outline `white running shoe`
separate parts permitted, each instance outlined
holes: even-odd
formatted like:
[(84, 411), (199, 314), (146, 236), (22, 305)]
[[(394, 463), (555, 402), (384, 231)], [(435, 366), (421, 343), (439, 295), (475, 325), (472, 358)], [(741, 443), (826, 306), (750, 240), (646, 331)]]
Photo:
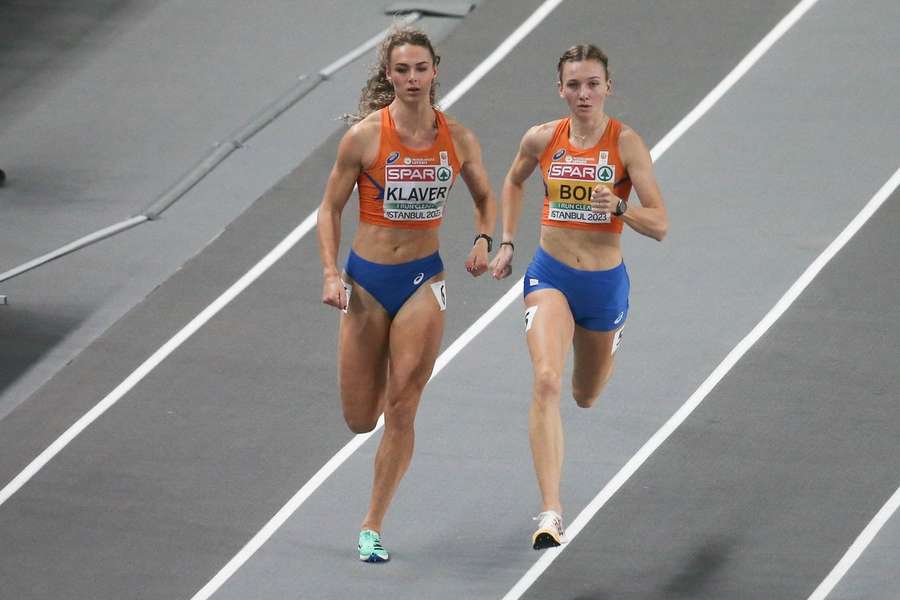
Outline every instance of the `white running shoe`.
[(567, 542), (563, 525), (561, 515), (555, 511), (544, 511), (532, 519), (539, 521), (538, 527), (532, 537), (533, 547), (535, 550), (539, 550), (558, 546)]

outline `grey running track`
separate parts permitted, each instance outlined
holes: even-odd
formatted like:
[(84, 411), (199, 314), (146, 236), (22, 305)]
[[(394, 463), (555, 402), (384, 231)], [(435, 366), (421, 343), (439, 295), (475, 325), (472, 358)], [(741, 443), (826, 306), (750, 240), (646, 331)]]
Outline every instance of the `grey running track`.
[[(0, 599), (185, 599), (213, 599), (479, 598), (632, 599), (808, 599), (900, 485), (895, 441), (900, 437), (900, 192), (888, 190), (888, 198), (761, 337), (532, 581), (520, 583), (541, 556), (528, 546), (539, 502), (526, 438), (531, 379), (519, 298), (502, 310), (428, 383), (417, 422), (417, 453), (385, 522), (386, 565), (361, 564), (354, 555), (357, 529), (368, 498), (376, 433), (332, 471), (319, 471), (354, 438), (343, 424), (336, 391), (336, 314), (320, 304), (321, 277), (314, 229), (0, 502)], [(631, 311), (614, 377), (597, 407), (582, 411), (563, 394), (567, 449), (563, 486), (566, 522), (573, 520), (691, 396), (900, 167), (898, 54), (900, 7), (887, 0), (859, 4), (819, 0), (659, 158), (655, 168), (670, 212), (671, 232), (662, 245), (626, 231), (623, 246), (632, 281)], [(0, 165), (10, 178), (0, 190), (0, 271), (145, 208), (209, 149), (279, 94), (390, 24), (373, 3), (95, 2), (5, 3), (0, 70)], [(371, 55), (345, 68), (280, 117), (157, 220), (0, 285), (11, 302), (0, 311), (0, 488), (21, 475), (35, 459), (306, 219), (318, 204), (343, 129), (333, 118), (353, 108)], [(572, 43), (591, 40), (609, 53), (617, 95), (606, 107), (655, 146), (794, 8), (795, 2), (597, 2), (565, 0), (448, 110), (478, 134), (497, 191), (526, 127), (565, 113), (554, 87), (556, 57)], [(537, 0), (483, 0), (464, 20), (428, 17), (419, 22), (439, 41), (441, 92), (448, 93), (541, 5)], [(472, 240), (470, 200), (460, 184), (441, 232), (449, 295), (445, 351), (515, 283), (469, 278), (462, 265)], [(834, 599), (896, 599), (900, 525), (891, 517), (827, 597)], [(540, 182), (529, 184), (513, 276), (520, 276), (537, 243)], [(241, 549), (319, 472), (319, 485), (253, 553)], [(353, 202), (346, 210), (343, 252), (355, 225)], [(213, 579), (237, 556), (228, 578)]]

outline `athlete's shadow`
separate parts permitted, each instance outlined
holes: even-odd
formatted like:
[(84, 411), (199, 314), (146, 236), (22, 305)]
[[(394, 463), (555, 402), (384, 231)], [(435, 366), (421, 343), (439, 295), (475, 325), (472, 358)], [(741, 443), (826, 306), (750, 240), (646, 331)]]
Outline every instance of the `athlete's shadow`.
[(679, 572), (674, 574), (661, 588), (666, 597), (678, 597), (691, 598), (707, 590), (708, 586), (713, 582), (717, 574), (729, 560), (733, 550), (737, 543), (736, 538), (720, 536), (709, 539), (692, 553)]
[[(717, 574), (729, 560), (733, 550), (737, 543), (737, 539), (720, 536), (708, 539), (691, 553), (678, 571), (659, 584), (657, 590), (651, 597), (658, 598), (693, 598), (710, 595), (710, 587), (715, 582)], [(633, 586), (635, 579), (629, 578), (630, 583), (610, 584), (616, 588), (623, 586), (623, 589), (596, 589), (590, 592), (582, 593), (572, 597), (571, 600), (610, 600), (635, 593)], [(649, 593), (647, 588), (642, 588), (644, 593)]]

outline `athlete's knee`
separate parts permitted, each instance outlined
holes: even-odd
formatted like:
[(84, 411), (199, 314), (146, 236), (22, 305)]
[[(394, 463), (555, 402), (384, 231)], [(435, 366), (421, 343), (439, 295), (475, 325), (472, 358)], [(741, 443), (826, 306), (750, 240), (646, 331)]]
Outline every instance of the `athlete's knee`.
[(350, 430), (354, 433), (368, 433), (375, 429), (384, 404), (385, 390), (383, 389), (374, 393), (361, 393), (357, 390), (342, 389), (342, 410), (345, 422)]
[(534, 375), (534, 391), (535, 401), (540, 405), (557, 403), (561, 390), (561, 373), (554, 369), (550, 368), (536, 368)]
[(601, 396), (602, 390), (602, 386), (598, 389), (593, 389), (581, 388), (573, 386), (573, 397), (577, 405), (582, 408), (591, 408)]
[(377, 425), (378, 419), (378, 415), (373, 415), (345, 414), (344, 416), (346, 424), (352, 432), (357, 434), (368, 433), (374, 430)]
[(417, 397), (389, 402), (385, 412), (385, 428), (394, 431), (409, 431), (413, 430), (418, 404), (418, 397)]
[(578, 378), (573, 375), (572, 388), (573, 397), (577, 405), (582, 408), (589, 408), (593, 406), (600, 397), (608, 382), (612, 374), (612, 370), (610, 367), (604, 374), (601, 380), (587, 384), (578, 381)]
[(389, 389), (394, 397), (420, 396), (430, 377), (432, 369), (413, 367), (414, 368), (395, 367), (392, 371), (390, 375)]

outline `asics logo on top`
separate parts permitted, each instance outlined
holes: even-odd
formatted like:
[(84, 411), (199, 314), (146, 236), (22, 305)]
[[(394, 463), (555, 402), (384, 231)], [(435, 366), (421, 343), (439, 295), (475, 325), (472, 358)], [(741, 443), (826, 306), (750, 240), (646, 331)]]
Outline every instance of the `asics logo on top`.
[(399, 158), (400, 154), (398, 151), (394, 151), (389, 154), (386, 159), (386, 164), (391, 164), (397, 160)]
[(565, 156), (566, 151), (564, 148), (560, 148), (553, 154), (552, 159), (553, 160), (559, 160), (564, 154)]
[(417, 285), (421, 283), (424, 278), (424, 273), (419, 273), (414, 279), (413, 281), (414, 285)]

